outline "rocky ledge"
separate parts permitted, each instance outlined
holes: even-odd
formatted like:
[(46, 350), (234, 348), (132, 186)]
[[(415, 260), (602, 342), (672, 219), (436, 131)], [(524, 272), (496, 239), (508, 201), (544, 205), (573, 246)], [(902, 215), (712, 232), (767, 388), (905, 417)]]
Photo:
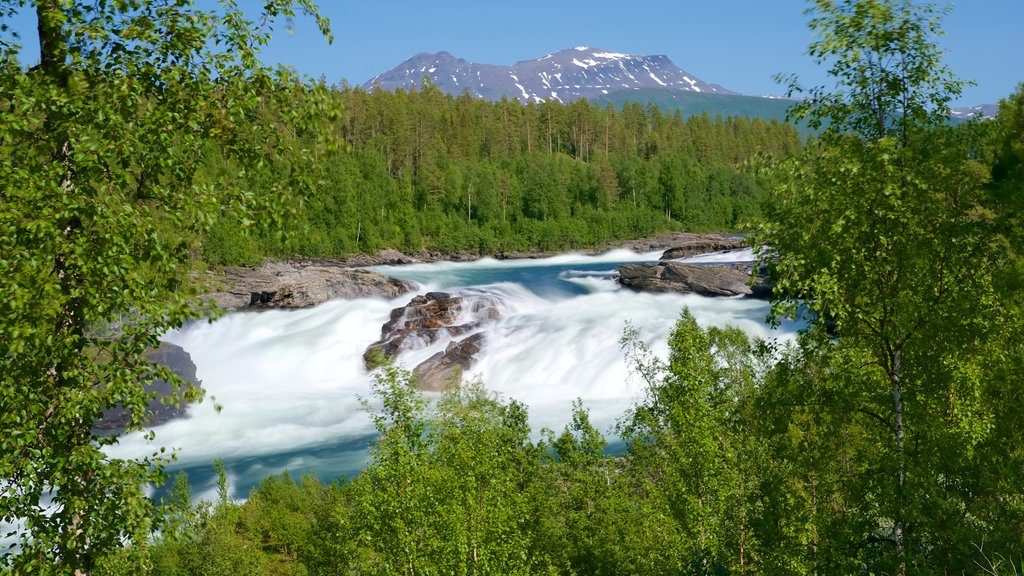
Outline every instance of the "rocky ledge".
[(224, 290), (207, 294), (219, 307), (232, 309), (303, 308), (315, 306), (333, 299), (366, 297), (370, 296), (395, 297), (415, 290), (417, 286), (411, 282), (395, 279), (364, 268), (353, 268), (341, 262), (321, 261), (279, 261), (266, 263), (258, 268), (228, 268), (220, 282)]
[[(187, 413), (187, 406), (183, 397), (183, 391), (162, 380), (157, 380), (145, 386), (146, 392), (155, 396), (148, 402), (146, 413), (146, 424), (151, 427), (176, 418), (184, 417)], [(184, 380), (196, 386), (200, 385), (196, 372), (196, 367), (187, 351), (176, 345), (161, 341), (159, 348), (145, 353), (149, 360), (167, 367)], [(129, 411), (121, 406), (104, 410), (102, 417), (94, 423), (93, 432), (102, 435), (120, 433), (125, 429), (130, 417)], [(177, 403), (169, 400), (177, 395)]]
[(494, 296), (474, 293), (452, 294), (441, 292), (430, 292), (423, 295), (417, 295), (407, 305), (393, 310), (387, 323), (382, 327), (381, 338), (366, 349), (364, 359), (367, 369), (375, 368), (380, 362), (395, 359), (401, 351), (420, 349), (435, 343), (443, 337), (451, 337), (452, 341), (444, 351), (436, 354), (414, 368), (413, 372), (418, 378), (421, 389), (441, 391), (461, 372), (470, 369), (484, 343), (484, 336), (481, 332), (472, 333), (481, 327), (484, 322), (497, 318), (500, 314), (500, 303)]
[(421, 389), (432, 391), (443, 391), (446, 387), (460, 379), (462, 374), (471, 368), (483, 346), (485, 338), (484, 333), (476, 333), (461, 340), (450, 342), (444, 351), (439, 352), (420, 364), (413, 370)]
[(722, 236), (681, 234), (674, 238), (675, 242), (663, 252), (659, 262), (655, 264), (642, 263), (621, 265), (619, 269), (619, 283), (638, 291), (691, 293), (707, 296), (748, 296), (767, 299), (771, 293), (771, 288), (763, 275), (755, 273), (755, 263), (749, 262), (715, 264), (699, 263), (684, 263), (677, 260), (703, 254), (741, 249), (746, 246), (741, 239)]
[(747, 247), (741, 239), (724, 237), (720, 238), (711, 236), (697, 236), (686, 238), (681, 242), (666, 249), (660, 258), (661, 261), (681, 259), (703, 254), (741, 249)]
[(639, 291), (691, 293), (707, 296), (744, 296), (767, 297), (771, 290), (760, 280), (751, 285), (752, 268), (743, 264), (708, 265), (704, 264), (688, 264), (671, 261), (663, 261), (657, 264), (626, 264), (619, 268), (619, 280), (622, 285)]

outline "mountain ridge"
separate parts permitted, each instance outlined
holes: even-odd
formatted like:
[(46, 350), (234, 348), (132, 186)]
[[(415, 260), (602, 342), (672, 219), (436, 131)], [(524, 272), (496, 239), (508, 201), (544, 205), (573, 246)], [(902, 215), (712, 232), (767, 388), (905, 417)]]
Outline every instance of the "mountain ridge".
[(523, 60), (508, 66), (474, 63), (454, 56), (446, 51), (416, 54), (389, 71), (379, 74), (362, 85), (364, 89), (371, 90), (379, 88), (387, 90), (421, 88), (424, 77), (444, 92), (455, 95), (467, 92), (473, 96), (493, 100), (508, 97), (524, 102), (558, 101), (564, 103), (579, 99), (593, 100), (614, 92), (632, 89), (665, 88), (682, 91), (718, 94), (738, 94), (719, 85), (706, 82), (678, 67), (666, 55), (637, 55), (581, 46), (561, 50), (530, 60)]
[[(495, 101), (506, 98), (535, 103), (551, 100), (566, 103), (579, 99), (619, 105), (626, 101), (653, 103), (669, 111), (679, 110), (687, 115), (704, 113), (726, 116), (734, 115), (782, 120), (791, 100), (775, 96), (759, 96), (745, 95), (705, 81), (677, 66), (666, 55), (636, 55), (583, 46), (556, 51), (537, 58), (519, 61), (511, 65), (476, 63), (455, 56), (447, 51), (417, 53), (392, 69), (375, 76), (361, 86), (366, 90), (422, 89), (425, 78), (442, 92), (455, 96), (467, 93), (475, 97)], [(985, 104), (977, 106), (951, 108), (951, 118), (957, 122), (975, 118), (994, 118), (998, 105)]]

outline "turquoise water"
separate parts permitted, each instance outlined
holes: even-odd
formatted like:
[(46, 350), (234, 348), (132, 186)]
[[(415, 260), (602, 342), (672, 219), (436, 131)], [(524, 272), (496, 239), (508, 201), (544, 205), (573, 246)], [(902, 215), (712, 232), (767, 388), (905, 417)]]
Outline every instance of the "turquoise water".
[(466, 263), (439, 263), (398, 266), (377, 266), (374, 270), (398, 278), (415, 281), (434, 290), (456, 290), (460, 288), (508, 283), (519, 285), (541, 298), (564, 299), (612, 288), (617, 274), (618, 265), (627, 262), (654, 262), (661, 253), (637, 254), (625, 251), (618, 251), (600, 257), (564, 256), (534, 260), (501, 261), (489, 259)]

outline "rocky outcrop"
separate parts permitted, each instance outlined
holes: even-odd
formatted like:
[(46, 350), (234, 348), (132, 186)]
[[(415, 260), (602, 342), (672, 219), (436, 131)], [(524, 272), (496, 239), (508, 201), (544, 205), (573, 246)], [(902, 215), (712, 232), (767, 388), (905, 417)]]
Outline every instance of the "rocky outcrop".
[(416, 285), (411, 282), (395, 279), (367, 269), (347, 267), (339, 263), (325, 262), (290, 262), (269, 262), (255, 269), (245, 268), (233, 268), (226, 270), (222, 283), (226, 287), (221, 291), (207, 295), (220, 307), (231, 309), (264, 308), (303, 308), (312, 307), (334, 299), (374, 296), (393, 297), (416, 290)]
[(619, 268), (619, 280), (622, 285), (639, 291), (692, 293), (708, 296), (726, 296), (751, 295), (755, 293), (751, 286), (751, 269), (744, 265), (711, 265), (689, 264), (669, 261), (656, 264), (626, 264)]
[[(457, 338), (478, 330), (485, 322), (497, 318), (500, 314), (500, 303), (494, 296), (474, 293), (452, 294), (441, 292), (431, 292), (413, 298), (408, 305), (393, 310), (389, 320), (382, 328), (381, 339), (370, 345), (364, 353), (364, 359), (367, 369), (373, 369), (382, 362), (396, 358), (402, 351), (420, 349), (433, 344), (444, 337)], [(453, 340), (444, 352), (436, 354), (412, 370), (420, 379), (420, 386), (428, 390), (442, 390), (458, 371), (470, 368), (483, 342), (483, 334), (477, 333), (458, 340)]]
[(664, 251), (658, 264), (638, 263), (622, 265), (619, 269), (619, 281), (622, 285), (639, 291), (691, 293), (707, 296), (750, 296), (764, 298), (770, 296), (771, 290), (762, 274), (755, 274), (755, 262), (740, 262), (716, 264), (702, 263), (686, 263), (677, 261), (699, 255), (743, 249), (748, 245), (743, 239), (724, 235), (676, 233), (666, 238), (660, 236), (658, 240), (669, 240), (671, 244)]
[(342, 260), (337, 261), (338, 264), (348, 266), (365, 266), (388, 265), (397, 265), (418, 263), (422, 262), (422, 260), (393, 249), (383, 249), (373, 255), (367, 254), (354, 254)]
[(719, 238), (709, 237), (696, 237), (687, 242), (672, 247), (665, 250), (660, 259), (661, 261), (672, 260), (687, 258), (701, 254), (741, 249), (745, 247), (744, 242), (739, 239), (723, 237)]
[(383, 360), (396, 358), (400, 351), (418, 349), (431, 345), (444, 336), (455, 337), (464, 335), (480, 327), (483, 321), (494, 319), (500, 315), (498, 300), (494, 296), (478, 294), (464, 294), (454, 295), (443, 292), (430, 292), (423, 295), (417, 295), (405, 306), (392, 310), (390, 320), (382, 327), (381, 338), (367, 348), (364, 357), (367, 368), (373, 368)]
[(442, 391), (450, 385), (457, 384), (463, 373), (471, 368), (484, 343), (485, 337), (483, 333), (477, 333), (458, 341), (452, 341), (443, 352), (439, 352), (417, 366), (413, 371), (421, 389), (429, 391)]
[[(146, 415), (147, 426), (154, 426), (187, 415), (187, 405), (184, 400), (183, 391), (161, 379), (145, 385), (146, 392), (154, 396), (147, 404)], [(167, 367), (184, 380), (196, 386), (200, 386), (196, 371), (196, 367), (187, 351), (176, 345), (162, 341), (159, 347), (146, 353), (149, 360)], [(114, 408), (104, 410), (101, 418), (94, 423), (93, 430), (97, 434), (110, 434), (123, 431), (129, 422), (130, 414), (127, 409), (119, 406)], [(170, 401), (176, 395), (178, 402)]]
[[(604, 250), (619, 248), (624, 248), (637, 252), (668, 251), (681, 248), (692, 247), (690, 255), (694, 255), (705, 252), (742, 247), (742, 240), (729, 235), (714, 233), (669, 232), (643, 238), (607, 245)], [(698, 247), (708, 247), (707, 251)], [(666, 258), (663, 254), (662, 259)]]

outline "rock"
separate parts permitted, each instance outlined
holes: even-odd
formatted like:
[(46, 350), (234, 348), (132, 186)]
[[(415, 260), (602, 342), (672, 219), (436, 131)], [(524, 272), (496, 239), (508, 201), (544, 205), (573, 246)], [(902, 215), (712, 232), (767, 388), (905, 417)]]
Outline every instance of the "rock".
[(751, 270), (741, 265), (709, 265), (687, 264), (669, 261), (656, 264), (627, 264), (619, 267), (619, 281), (623, 285), (639, 291), (692, 293), (708, 296), (724, 296), (751, 295), (753, 291), (750, 286)]
[(443, 352), (439, 352), (417, 366), (413, 371), (418, 380), (421, 389), (429, 391), (442, 391), (450, 385), (458, 384), (462, 373), (470, 369), (483, 345), (485, 338), (484, 333), (477, 333), (458, 341), (452, 341)]
[(774, 284), (762, 270), (761, 272), (754, 274), (754, 283), (751, 287), (751, 296), (755, 298), (764, 299), (770, 299), (774, 290)]
[(369, 346), (363, 356), (367, 369), (375, 368), (382, 360), (395, 357), (402, 351), (422, 348), (434, 343), (444, 336), (460, 336), (477, 329), (483, 321), (498, 317), (500, 313), (498, 300), (494, 296), (478, 294), (466, 294), (454, 295), (442, 292), (430, 292), (424, 295), (417, 295), (406, 306), (392, 310), (389, 321), (383, 325), (380, 339)]
[[(146, 413), (147, 426), (153, 426), (188, 415), (182, 392), (165, 381), (157, 380), (145, 386), (146, 392), (156, 394), (148, 403)], [(197, 377), (196, 368), (188, 352), (176, 345), (165, 342), (161, 342), (159, 347), (146, 353), (148, 359), (169, 368), (182, 379), (197, 386), (201, 384)], [(122, 407), (105, 409), (101, 418), (93, 424), (93, 433), (110, 434), (124, 430), (130, 418), (129, 411)], [(163, 399), (178, 395), (180, 406), (165, 403)]]
[(384, 264), (376, 255), (362, 254), (355, 254), (338, 261), (340, 265), (355, 267), (363, 267), (374, 266)]
[[(664, 251), (691, 246), (705, 246), (710, 247), (707, 251), (717, 251), (717, 246), (723, 246), (725, 250), (731, 247), (742, 247), (742, 241), (729, 235), (716, 233), (704, 233), (670, 232), (648, 237), (607, 245), (605, 249), (618, 248), (625, 248), (637, 252), (650, 252), (660, 250)], [(695, 249), (690, 255), (700, 254), (702, 250)]]
[(436, 262), (440, 261), (461, 262), (468, 262), (480, 259), (483, 255), (478, 253), (474, 253), (462, 251), (458, 252), (450, 253), (426, 250), (421, 250), (413, 257), (422, 262)]
[(407, 281), (395, 279), (364, 268), (350, 268), (332, 262), (269, 262), (256, 269), (234, 268), (227, 270), (223, 282), (226, 286), (225, 290), (207, 295), (220, 306), (229, 309), (262, 308), (303, 308), (312, 307), (334, 299), (374, 296), (393, 297), (416, 290), (416, 284)]
[(418, 263), (420, 261), (416, 259), (393, 249), (385, 249), (378, 251), (376, 258), (377, 264), (393, 265)]
[(363, 267), (383, 265), (394, 265), (422, 263), (423, 261), (414, 256), (403, 253), (389, 248), (380, 250), (375, 254), (353, 254), (340, 259), (322, 261), (336, 266), (359, 267)]
[(745, 247), (744, 241), (738, 239), (722, 238), (695, 238), (692, 241), (669, 248), (662, 255), (660, 259), (662, 261), (680, 259), (708, 253), (739, 249)]

